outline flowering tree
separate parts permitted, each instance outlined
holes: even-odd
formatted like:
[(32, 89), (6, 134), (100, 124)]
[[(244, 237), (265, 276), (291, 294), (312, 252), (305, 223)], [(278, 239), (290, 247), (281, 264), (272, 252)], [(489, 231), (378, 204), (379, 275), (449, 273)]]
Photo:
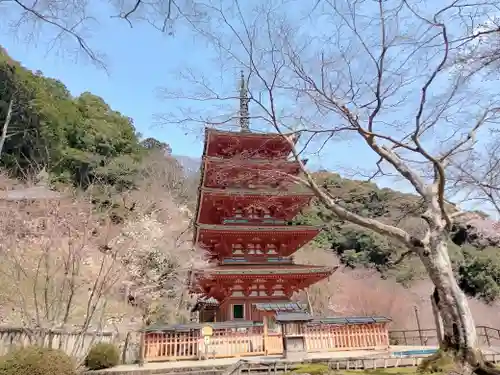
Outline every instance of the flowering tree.
[[(457, 1), (428, 5), (399, 0), (354, 2), (348, 0), (316, 2), (314, 6), (296, 1), (253, 5), (245, 4), (207, 4), (212, 23), (196, 30), (213, 45), (214, 65), (204, 64), (209, 70), (245, 67), (249, 73), (247, 80), (249, 88), (248, 99), (252, 108), (250, 117), (254, 130), (302, 136), (297, 145), (287, 136), (303, 175), (292, 179), (312, 190), (326, 208), (341, 219), (392, 239), (407, 248), (405, 255), (419, 258), (435, 288), (432, 297), (443, 323), (444, 333), (441, 353), (451, 356), (462, 372), (496, 372), (485, 364), (479, 348), (474, 321), (466, 298), (454, 276), (447, 248), (454, 222), (461, 214), (447, 199), (448, 167), (457, 156), (476, 145), (475, 141), (498, 121), (500, 102), (499, 92), (493, 87), (481, 85), (475, 73), (465, 74), (456, 63), (460, 48), (475, 37), (468, 32), (489, 13), (496, 9), (494, 4), (486, 5), (478, 11), (475, 4)], [(348, 209), (326, 190), (305, 167), (301, 160), (304, 154), (322, 154), (331, 159), (336, 155), (328, 152), (342, 147), (338, 140), (348, 141), (357, 148), (353, 151), (344, 150), (364, 159), (351, 166), (366, 174), (367, 165), (372, 165), (371, 177), (398, 176), (421, 197), (420, 215), (425, 229), (418, 235), (386, 223), (383, 218), (368, 217)], [(235, 98), (233, 85), (226, 87), (220, 78), (191, 71), (187, 76), (194, 91), (167, 93), (167, 98), (203, 101), (203, 114), (196, 113), (196, 105), (191, 110), (192, 116), (186, 118), (187, 109), (164, 116), (170, 124), (206, 122), (220, 126), (231, 122), (220, 117), (226, 101)], [(206, 106), (211, 100), (218, 113), (211, 115)]]
[[(184, 238), (175, 236), (175, 223), (160, 222), (154, 215), (149, 215), (128, 224), (115, 242), (120, 246), (126, 245), (128, 250), (123, 254), (122, 259), (127, 271), (130, 288), (129, 295), (132, 304), (137, 305), (143, 309), (143, 317), (145, 325), (155, 321), (172, 323), (185, 321), (189, 319), (190, 296), (188, 292), (188, 284), (190, 272), (195, 268), (207, 268), (202, 252), (192, 249)], [(178, 225), (179, 230), (182, 225)]]
[(455, 63), (457, 70), (464, 74), (475, 74), (479, 71), (486, 74), (490, 73), (495, 74), (498, 68), (499, 55), (500, 49), (500, 15), (497, 11), (489, 14), (482, 18), (478, 26), (472, 28), (472, 32), (463, 39), (462, 44), (458, 46)]

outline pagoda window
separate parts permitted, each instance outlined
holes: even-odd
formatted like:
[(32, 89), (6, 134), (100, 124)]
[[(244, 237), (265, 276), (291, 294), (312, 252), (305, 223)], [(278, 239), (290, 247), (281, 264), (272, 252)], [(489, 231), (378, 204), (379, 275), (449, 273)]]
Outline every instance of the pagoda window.
[(244, 309), (244, 305), (242, 304), (233, 304), (232, 307), (232, 316), (233, 320), (242, 320), (245, 318)]
[(264, 254), (263, 250), (262, 249), (260, 244), (255, 244), (255, 254), (260, 255)]
[(265, 247), (267, 248), (266, 251), (269, 254), (277, 254), (277, 248), (275, 244), (269, 244)]
[(243, 250), (243, 246), (241, 244), (237, 243), (238, 244), (232, 244), (232, 251), (233, 255), (242, 255), (244, 254)]
[(251, 206), (251, 207), (248, 208), (248, 218), (251, 219), (258, 219), (259, 217), (259, 213), (257, 208)]
[(246, 245), (248, 254), (252, 255), (256, 254), (256, 249), (254, 244), (250, 243)]

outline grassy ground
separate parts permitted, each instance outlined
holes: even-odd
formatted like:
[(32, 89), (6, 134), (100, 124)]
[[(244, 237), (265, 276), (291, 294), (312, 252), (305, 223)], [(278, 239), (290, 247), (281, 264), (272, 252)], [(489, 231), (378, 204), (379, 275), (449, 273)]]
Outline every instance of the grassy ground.
[[(305, 364), (297, 367), (292, 373), (298, 375), (304, 374), (315, 375), (324, 375), (328, 373), (338, 375), (395, 375), (399, 374), (406, 375), (412, 375), (417, 373), (418, 369), (417, 367), (392, 368), (371, 370), (344, 370), (336, 371), (329, 369), (327, 364)], [(439, 375), (439, 373), (433, 373), (433, 375)], [(421, 372), (418, 372), (420, 374), (425, 375)]]
[(316, 364), (306, 364), (300, 365), (290, 374), (297, 375), (324, 375), (328, 374), (335, 375), (399, 375), (397, 374), (406, 375), (438, 375), (447, 373), (445, 365), (443, 372), (439, 372), (434, 369), (427, 372), (423, 371), (417, 367), (386, 368), (363, 370), (341, 370), (337, 371), (329, 369), (327, 364), (320, 363)]

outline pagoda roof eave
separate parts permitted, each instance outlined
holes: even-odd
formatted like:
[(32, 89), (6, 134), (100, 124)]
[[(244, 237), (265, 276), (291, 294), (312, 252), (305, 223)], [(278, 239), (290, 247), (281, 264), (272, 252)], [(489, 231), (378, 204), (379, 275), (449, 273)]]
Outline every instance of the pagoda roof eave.
[(254, 196), (277, 196), (275, 197), (283, 196), (310, 197), (314, 197), (315, 194), (309, 190), (310, 191), (299, 192), (287, 191), (274, 189), (264, 190), (241, 189), (233, 188), (220, 189), (214, 188), (202, 187), (201, 190), (202, 193), (210, 193), (223, 195), (234, 196), (234, 195), (241, 196), (249, 195)]
[(243, 232), (247, 231), (252, 232), (274, 232), (285, 231), (294, 232), (321, 231), (323, 228), (315, 226), (297, 225), (269, 226), (239, 226), (223, 225), (201, 224), (196, 224), (198, 230), (204, 229), (207, 230), (221, 231), (234, 232)]
[(300, 225), (300, 226), (287, 225), (277, 226), (262, 226), (254, 225), (242, 226), (221, 224), (219, 225), (205, 224), (195, 223), (194, 238), (196, 244), (201, 231), (210, 231), (222, 233), (238, 233), (242, 234), (249, 233), (253, 233), (257, 232), (274, 234), (288, 232), (315, 232), (318, 234), (322, 231), (322, 227)]
[(288, 138), (292, 140), (294, 144), (299, 140), (301, 132), (297, 132), (283, 133), (283, 134), (272, 132), (245, 132), (243, 133), (239, 131), (234, 131), (222, 130), (211, 127), (205, 127), (205, 139), (207, 139), (210, 133), (216, 133), (221, 135), (225, 135), (232, 136), (240, 134), (239, 135), (260, 137), (265, 136), (276, 138), (282, 138), (280, 137)]
[[(239, 164), (243, 166), (244, 164), (257, 165), (269, 164), (294, 165), (298, 165), (298, 160), (287, 160), (265, 159), (261, 158), (257, 159), (247, 158), (241, 158), (235, 157), (231, 159), (213, 156), (202, 156), (202, 161), (207, 162), (211, 162), (232, 163), (236, 166)], [(308, 163), (308, 159), (302, 159), (301, 161), (304, 165)]]
[(219, 276), (236, 277), (253, 276), (258, 275), (264, 277), (273, 277), (289, 275), (291, 277), (302, 277), (305, 275), (327, 277), (334, 273), (339, 267), (335, 266), (331, 267), (325, 266), (294, 264), (281, 265), (277, 268), (276, 265), (253, 265), (240, 264), (238, 265), (225, 265), (207, 270), (200, 270), (202, 274), (206, 274), (208, 276)]

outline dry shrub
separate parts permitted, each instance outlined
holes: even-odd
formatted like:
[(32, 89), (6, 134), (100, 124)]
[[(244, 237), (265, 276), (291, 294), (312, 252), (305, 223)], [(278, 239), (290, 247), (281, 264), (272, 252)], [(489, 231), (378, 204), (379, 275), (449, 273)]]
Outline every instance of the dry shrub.
[(75, 365), (70, 357), (60, 350), (39, 347), (33, 346), (28, 347), (16, 350), (0, 358), (0, 375), (76, 375)]
[(98, 343), (92, 347), (86, 357), (85, 361), (85, 365), (88, 369), (93, 370), (99, 370), (114, 367), (118, 365), (120, 360), (120, 354), (117, 348), (113, 344), (107, 343)]

